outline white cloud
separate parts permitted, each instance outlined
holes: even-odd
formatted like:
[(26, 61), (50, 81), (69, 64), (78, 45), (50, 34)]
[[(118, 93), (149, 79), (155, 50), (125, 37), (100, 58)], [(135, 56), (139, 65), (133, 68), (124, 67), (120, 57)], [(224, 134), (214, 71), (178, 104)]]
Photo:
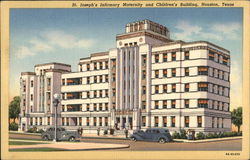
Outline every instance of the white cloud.
[(231, 72), (230, 76), (231, 88), (230, 92), (231, 108), (235, 108), (239, 106), (242, 106), (242, 75), (242, 71), (240, 65), (240, 64), (235, 61), (233, 61), (231, 65)]
[(30, 50), (31, 49), (25, 46), (22, 46), (18, 48), (16, 52), (16, 53), (17, 58), (20, 58), (21, 59), (28, 56), (32, 56), (36, 54), (34, 52)]
[(58, 30), (51, 30), (49, 31), (44, 31), (40, 32), (37, 36), (31, 38), (27, 45), (22, 46), (18, 47), (16, 54), (18, 58), (24, 58), (28, 56), (33, 56), (42, 53), (51, 52), (49, 51), (55, 50), (59, 48), (67, 49), (80, 48), (88, 48), (94, 45), (94, 41), (90, 39), (87, 39), (79, 38), (71, 34)]
[(180, 40), (191, 41), (195, 39), (214, 40), (221, 41), (226, 38), (226, 39), (231, 40), (235, 40), (239, 39), (239, 32), (241, 28), (241, 26), (240, 24), (235, 22), (224, 24), (218, 24), (220, 23), (213, 24), (209, 24), (206, 26), (202, 26), (195, 24), (192, 23), (188, 21), (179, 21), (176, 25), (176, 29), (180, 31), (173, 33), (174, 37), (175, 38)]

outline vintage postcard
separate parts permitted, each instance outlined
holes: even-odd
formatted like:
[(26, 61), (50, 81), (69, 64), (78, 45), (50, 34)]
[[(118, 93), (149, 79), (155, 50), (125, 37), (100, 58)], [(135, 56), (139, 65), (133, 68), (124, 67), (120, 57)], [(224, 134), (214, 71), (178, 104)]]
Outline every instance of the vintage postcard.
[(249, 1), (45, 1), (2, 1), (1, 6), (1, 158), (6, 160), (11, 159), (145, 159), (249, 159), (249, 37), (250, 5)]

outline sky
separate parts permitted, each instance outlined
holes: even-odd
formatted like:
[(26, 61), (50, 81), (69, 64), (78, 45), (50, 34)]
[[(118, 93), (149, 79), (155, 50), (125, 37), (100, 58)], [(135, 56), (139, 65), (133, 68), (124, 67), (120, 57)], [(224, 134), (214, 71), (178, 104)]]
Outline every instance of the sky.
[(230, 51), (231, 57), (231, 75), (230, 79), (231, 83), (231, 109), (242, 105), (242, 27), (242, 8), (145, 8), (135, 9), (131, 8), (107, 9), (91, 9), (82, 8), (78, 9), (10, 9), (10, 100), (14, 96), (19, 95), (19, 84), (21, 72), (34, 71), (34, 65), (52, 62), (58, 62), (72, 65), (72, 71), (77, 71), (77, 65), (80, 58), (88, 57), (92, 53), (107, 51), (116, 46), (115, 39), (116, 35), (125, 32), (125, 24), (140, 20), (148, 19), (166, 26), (170, 31), (170, 38), (176, 40), (182, 40), (187, 42), (203, 40), (216, 44)]

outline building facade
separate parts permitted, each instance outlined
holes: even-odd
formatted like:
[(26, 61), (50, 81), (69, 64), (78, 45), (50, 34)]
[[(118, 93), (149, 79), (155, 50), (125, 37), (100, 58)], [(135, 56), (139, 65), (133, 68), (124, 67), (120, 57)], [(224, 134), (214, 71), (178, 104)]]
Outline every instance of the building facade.
[[(103, 130), (110, 128), (114, 128), (119, 131), (125, 128), (130, 130), (145, 129), (151, 127), (166, 127), (172, 132), (182, 129), (193, 129), (197, 132), (223, 132), (231, 130), (230, 97), (230, 52), (214, 44), (204, 41), (188, 42), (171, 40), (169, 31), (166, 27), (149, 20), (144, 20), (127, 24), (125, 28), (125, 33), (116, 36), (116, 47), (105, 52), (91, 54), (90, 57), (80, 59), (77, 72), (70, 72), (70, 68), (63, 68), (65, 72), (60, 72), (60, 83), (58, 82), (53, 93), (51, 92), (50, 97), (56, 91), (62, 95), (61, 104), (58, 109), (59, 115), (58, 124), (63, 126), (68, 129), (74, 129), (83, 128), (84, 132), (95, 132), (99, 128)], [(39, 98), (33, 105), (39, 108), (45, 108), (44, 110), (40, 110), (46, 119), (46, 104), (37, 103), (45, 99)], [(25, 122), (26, 126), (34, 126), (34, 123), (30, 123), (34, 118), (26, 116), (22, 113), (20, 118)], [(42, 118), (41, 126), (35, 124), (37, 128), (46, 128), (53, 123), (53, 117), (50, 124)], [(22, 78), (35, 76), (34, 73), (28, 75), (23, 73)], [(31, 114), (37, 115), (35, 108), (31, 113), (26, 104), (26, 109)], [(34, 84), (38, 89), (41, 85), (38, 79)], [(31, 95), (31, 92), (25, 92), (26, 95)]]

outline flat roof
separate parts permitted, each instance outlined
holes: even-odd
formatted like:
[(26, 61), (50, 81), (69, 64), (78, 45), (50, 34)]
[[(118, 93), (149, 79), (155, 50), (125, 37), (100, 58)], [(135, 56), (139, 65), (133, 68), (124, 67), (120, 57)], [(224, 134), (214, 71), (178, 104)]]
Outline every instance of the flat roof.
[(49, 62), (51, 63), (38, 64), (34, 66), (36, 67), (48, 65), (60, 65), (64, 66), (71, 67), (71, 65), (62, 63), (54, 62)]

